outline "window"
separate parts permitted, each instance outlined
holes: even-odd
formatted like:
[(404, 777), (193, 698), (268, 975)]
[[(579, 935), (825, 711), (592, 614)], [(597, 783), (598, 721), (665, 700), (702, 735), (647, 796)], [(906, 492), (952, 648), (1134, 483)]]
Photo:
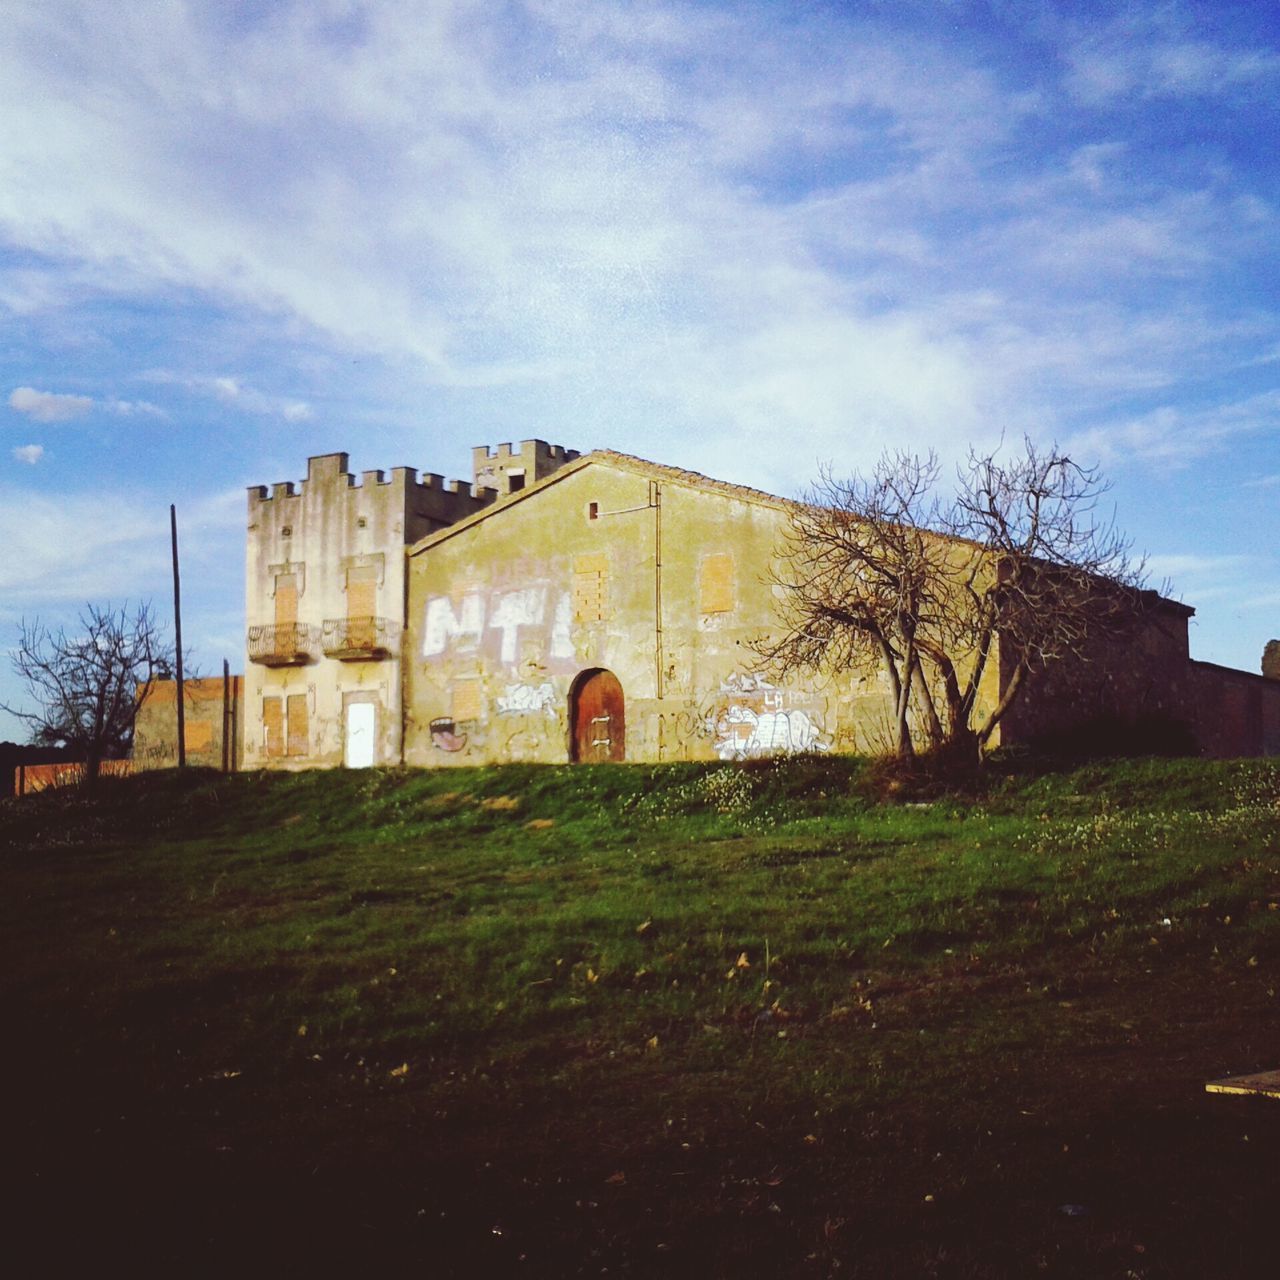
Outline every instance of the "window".
[(187, 753), (207, 752), (213, 748), (213, 726), (211, 722), (206, 720), (184, 721), (184, 748)]

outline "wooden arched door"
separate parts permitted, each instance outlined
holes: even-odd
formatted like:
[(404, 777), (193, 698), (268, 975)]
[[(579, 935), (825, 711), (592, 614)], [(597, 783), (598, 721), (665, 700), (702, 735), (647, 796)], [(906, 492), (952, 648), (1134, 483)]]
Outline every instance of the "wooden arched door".
[(582, 673), (575, 682), (570, 697), (570, 716), (571, 726), (570, 757), (573, 762), (622, 762), (625, 757), (625, 710), (623, 690), (616, 676), (606, 669), (596, 669)]

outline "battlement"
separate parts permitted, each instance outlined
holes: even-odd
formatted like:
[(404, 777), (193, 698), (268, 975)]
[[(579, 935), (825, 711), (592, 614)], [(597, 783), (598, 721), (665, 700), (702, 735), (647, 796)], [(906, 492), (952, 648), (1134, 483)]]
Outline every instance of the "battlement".
[(349, 455), (344, 452), (309, 457), (306, 478), (299, 482), (287, 481), (248, 487), (250, 505), (282, 499), (303, 497), (308, 489), (331, 488), (346, 490), (385, 488), (441, 497), (469, 499), (479, 505), (487, 505), (497, 495), (487, 491), (491, 486), (478, 485), (462, 480), (447, 480), (440, 473), (424, 472), (420, 478), (416, 468), (397, 466), (387, 471), (380, 469), (364, 471), (358, 477), (348, 471)]
[(580, 455), (579, 451), (537, 439), (522, 440), (516, 449), (508, 441), (492, 447), (485, 445), (473, 447), (472, 454), (474, 483), (477, 489), (494, 489), (500, 496), (515, 492), (551, 474)]

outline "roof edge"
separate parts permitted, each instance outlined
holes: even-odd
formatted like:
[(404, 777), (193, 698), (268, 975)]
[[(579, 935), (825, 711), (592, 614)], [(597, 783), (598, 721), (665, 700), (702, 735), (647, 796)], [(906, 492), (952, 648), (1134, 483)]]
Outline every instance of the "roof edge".
[(673, 467), (611, 450), (598, 449), (585, 453), (538, 481), (455, 523), (427, 535), (407, 549), (410, 558), (478, 524), (531, 498), (595, 463), (604, 463), (650, 478), (659, 478), (688, 487), (714, 492), (782, 510), (795, 506), (794, 501), (753, 488), (715, 479), (696, 472)]

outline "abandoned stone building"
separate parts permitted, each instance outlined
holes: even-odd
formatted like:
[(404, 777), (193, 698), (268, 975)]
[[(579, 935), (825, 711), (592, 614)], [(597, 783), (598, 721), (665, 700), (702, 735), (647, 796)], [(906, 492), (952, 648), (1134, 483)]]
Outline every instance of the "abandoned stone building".
[[(769, 575), (790, 506), (782, 498), (606, 450), (585, 454), (531, 440), (474, 451), (471, 483), (401, 468), (350, 475), (344, 453), (312, 457), (305, 481), (249, 490), (246, 570), (247, 658), (241, 757), (246, 768), (626, 760), (731, 759), (794, 751), (882, 752), (892, 742), (889, 689), (877, 673), (848, 673), (776, 685), (757, 669), (751, 641), (776, 621)], [(1029, 742), (1104, 711), (1182, 721), (1212, 755), (1280, 754), (1280, 681), (1190, 659), (1187, 606), (1162, 600), (1148, 622), (1118, 651), (1105, 655), (1084, 683), (1049, 679), (1032, 686), (998, 730), (1001, 745)], [(1004, 676), (994, 662), (984, 695), (994, 699)]]
[(531, 440), (518, 449), (475, 449), (475, 485), (405, 468), (349, 475), (345, 453), (310, 458), (305, 481), (249, 489), (246, 555), (247, 672), (251, 687), (243, 737), (245, 767), (365, 766), (400, 762), (405, 755), (402, 677), (410, 656), (403, 647), (407, 610), (406, 549), (427, 536), (492, 506), (500, 496), (537, 482), (577, 454)]
[[(242, 768), (244, 677), (243, 676), (192, 678), (184, 681), (183, 722), (182, 739), (186, 764), (232, 771)], [(176, 681), (162, 680), (141, 687), (145, 695), (135, 717), (132, 759), (135, 769), (171, 768), (179, 763)]]

